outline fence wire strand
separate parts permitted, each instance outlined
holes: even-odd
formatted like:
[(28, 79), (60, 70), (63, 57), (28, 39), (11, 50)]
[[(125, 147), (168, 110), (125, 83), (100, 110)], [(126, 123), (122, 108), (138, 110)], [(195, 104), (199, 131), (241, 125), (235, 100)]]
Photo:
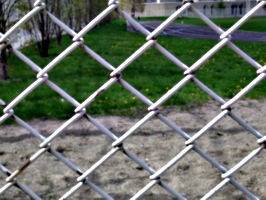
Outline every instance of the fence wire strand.
[[(7, 104), (0, 98), (0, 104), (3, 108), (3, 114), (0, 118), (0, 125), (10, 117), (19, 125), (30, 132), (34, 137), (40, 141), (40, 149), (28, 159), (25, 163), (12, 173), (0, 162), (0, 171), (6, 175), (6, 184), (0, 188), (0, 195), (12, 187), (16, 187), (28, 195), (33, 199), (42, 199), (19, 181), (18, 180), (20, 174), (37, 160), (42, 158), (43, 154), (48, 153), (54, 156), (66, 166), (77, 174), (77, 183), (59, 199), (67, 199), (80, 190), (85, 185), (95, 191), (105, 199), (114, 199), (94, 183), (90, 181), (89, 175), (95, 171), (111, 158), (118, 152), (122, 152), (126, 156), (139, 165), (150, 174), (149, 176), (150, 182), (136, 193), (131, 199), (139, 199), (148, 191), (157, 185), (163, 188), (168, 192), (179, 199), (187, 199), (183, 195), (169, 186), (166, 182), (161, 180), (161, 176), (178, 163), (181, 159), (189, 154), (192, 150), (202, 157), (221, 172), (222, 181), (200, 199), (209, 199), (225, 186), (229, 183), (242, 192), (248, 197), (252, 199), (260, 199), (253, 193), (236, 181), (232, 176), (257, 156), (265, 147), (266, 137), (239, 117), (232, 111), (231, 107), (258, 84), (266, 77), (266, 66), (262, 66), (256, 61), (234, 44), (231, 42), (231, 34), (235, 31), (253, 15), (259, 9), (266, 5), (265, 1), (260, 2), (228, 30), (224, 31), (194, 7), (191, 2), (186, 3), (151, 33), (127, 14), (119, 8), (119, 1), (109, 1), (108, 6), (93, 20), (78, 33), (74, 31), (51, 13), (45, 10), (45, 5), (42, 0), (36, 0), (34, 4), (34, 8), (17, 22), (4, 34), (0, 34), (1, 49), (5, 47), (7, 44), (12, 45), (11, 36), (36, 14), (40, 12), (46, 12), (53, 22), (55, 23), (67, 33), (73, 37), (73, 43), (45, 67), (41, 68), (18, 50), (13, 48), (11, 52), (28, 65), (31, 69), (37, 73), (37, 79), (11, 102)], [(220, 36), (220, 41), (190, 67), (186, 65), (166, 49), (160, 45), (156, 37), (179, 16), (188, 9), (204, 22)], [(87, 46), (85, 45), (82, 37), (95, 27), (101, 20), (114, 10), (124, 18), (137, 30), (146, 36), (146, 42), (123, 62), (116, 68)], [(257, 70), (258, 76), (241, 91), (227, 102), (195, 77), (195, 73), (207, 60), (218, 52), (225, 44)], [(123, 79), (122, 80), (121, 74), (133, 61), (137, 59), (151, 47), (155, 48), (171, 61), (179, 68), (183, 69), (185, 77), (174, 85), (169, 91), (155, 102), (153, 102)], [(68, 55), (72, 53), (78, 47), (85, 51), (88, 55), (94, 59), (110, 72), (110, 79), (84, 101), (80, 103), (74, 98), (50, 80), (48, 74), (60, 62)], [(127, 131), (119, 137), (95, 119), (88, 115), (86, 109), (96, 98), (111, 87), (116, 83), (120, 84), (127, 90), (141, 101), (148, 106), (148, 113), (139, 121)], [(215, 100), (221, 105), (221, 112), (196, 133), (192, 137), (165, 116), (160, 113), (160, 106), (190, 82), (193, 83)], [(255, 136), (256, 142), (259, 146), (251, 152), (238, 163), (234, 165), (231, 169), (227, 169), (195, 144), (197, 140), (217, 123), (226, 116), (229, 116), (244, 128)], [(15, 115), (13, 109), (33, 91), (44, 83), (74, 106), (74, 115), (57, 129), (47, 138), (41, 134), (27, 123)], [(84, 118), (107, 136), (113, 141), (107, 154), (102, 157), (88, 169), (84, 172), (60, 153), (52, 148), (51, 145), (66, 128), (71, 125), (80, 118)], [(183, 138), (184, 138), (184, 147), (182, 151), (178, 153), (167, 163), (156, 171), (145, 162), (126, 148), (122, 142), (129, 140), (132, 135), (146, 123), (154, 117), (158, 118), (162, 122)]]

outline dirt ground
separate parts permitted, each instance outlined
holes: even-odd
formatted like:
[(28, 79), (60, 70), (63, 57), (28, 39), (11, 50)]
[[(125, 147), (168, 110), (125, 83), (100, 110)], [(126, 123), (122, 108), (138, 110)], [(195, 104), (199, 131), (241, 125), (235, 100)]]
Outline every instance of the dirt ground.
[[(136, 155), (156, 171), (162, 167), (186, 147), (184, 139), (161, 121), (155, 117), (143, 126), (124, 142), (124, 147)], [(196, 143), (198, 147), (205, 151), (227, 169), (230, 169), (257, 147), (257, 138), (242, 127), (228, 116), (226, 116), (210, 130), (203, 135)], [(112, 149), (112, 141), (109, 137), (102, 133), (93, 125), (85, 119), (81, 119), (71, 126), (52, 142), (52, 148), (58, 151), (81, 169), (85, 171)], [(221, 172), (198, 154), (192, 150), (171, 168), (161, 176), (161, 180), (183, 195), (188, 199), (199, 199), (207, 193), (222, 181)], [(102, 166), (97, 169), (88, 179), (101, 188), (115, 199), (129, 199), (150, 182), (150, 174), (133, 161), (129, 159), (126, 155), (119, 151)], [(47, 152), (31, 165), (16, 179), (28, 187), (43, 199), (58, 199), (77, 184), (77, 174), (60, 162), (53, 156)], [(27, 130), (15, 125), (10, 126), (0, 126), (0, 163), (13, 172), (24, 163), (39, 149), (40, 141), (31, 135)], [(199, 107), (172, 107), (164, 108), (161, 112), (188, 134), (192, 136), (208, 123), (212, 119), (221, 112), (219, 104), (213, 102), (209, 102)], [(264, 149), (260, 154), (236, 173), (232, 177), (261, 199), (266, 199), (266, 153)], [(266, 125), (266, 100), (249, 100), (237, 102), (232, 111), (251, 125), (263, 135), (265, 135)], [(122, 135), (137, 122), (141, 119), (122, 117), (104, 116), (95, 118), (118, 136)], [(64, 121), (41, 121), (36, 119), (28, 123), (46, 137), (53, 133)], [(250, 199), (229, 183), (218, 192), (212, 199), (220, 200), (225, 199)], [(158, 184), (144, 195), (141, 199), (167, 200), (176, 199)], [(84, 186), (69, 199), (104, 199), (88, 186)], [(1, 195), (0, 199), (30, 199), (26, 194), (15, 187), (11, 187), (8, 191)], [(0, 171), (0, 189), (5, 185), (6, 175)]]

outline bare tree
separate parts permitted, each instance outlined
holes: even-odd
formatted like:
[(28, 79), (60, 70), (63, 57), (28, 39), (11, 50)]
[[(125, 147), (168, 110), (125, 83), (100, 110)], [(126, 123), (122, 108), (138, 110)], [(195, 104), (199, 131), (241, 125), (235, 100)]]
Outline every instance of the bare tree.
[(122, 8), (125, 7), (125, 9), (129, 9), (131, 13), (131, 16), (134, 17), (135, 17), (135, 13), (138, 12), (143, 12), (145, 8), (145, 0), (120, 0), (120, 5)]
[[(27, 28), (28, 32), (32, 35), (35, 41), (39, 51), (41, 57), (47, 57), (49, 48), (50, 40), (56, 36), (58, 45), (61, 45), (61, 41), (63, 32), (62, 28), (53, 23), (46, 11), (48, 11), (53, 14), (58, 18), (77, 32), (78, 32), (87, 24), (99, 14), (108, 4), (108, 0), (48, 0), (43, 1), (46, 5), (45, 9), (39, 13), (32, 19), (30, 24)], [(34, 0), (27, 0), (29, 7), (28, 9), (32, 9), (33, 7)], [(103, 21), (107, 22), (111, 21), (114, 17), (109, 16)]]
[[(78, 32), (79, 31), (92, 20), (107, 6), (108, 2), (108, 0), (57, 0), (54, 6), (54, 14), (61, 20), (76, 31)], [(111, 15), (104, 19), (102, 23), (107, 23), (109, 22), (113, 19), (117, 17), (117, 15), (113, 13)], [(60, 31), (60, 27), (56, 27), (58, 28), (55, 28), (57, 37), (58, 39), (58, 45), (59, 43), (59, 38), (61, 38), (60, 34), (62, 34), (62, 31)]]
[[(72, 9), (72, 6), (69, 6), (68, 1), (70, 0), (59, 0), (55, 1), (52, 1), (50, 5), (48, 6), (53, 8), (53, 11), (52, 9), (48, 10), (57, 16), (56, 17), (65, 22), (68, 20), (69, 14), (68, 16), (67, 12)], [(54, 33), (57, 39), (57, 43), (59, 47), (60, 46), (62, 45), (62, 41), (63, 29), (61, 27), (54, 24), (53, 29), (54, 29)]]
[[(41, 11), (30, 20), (30, 25), (26, 28), (29, 34), (31, 34), (35, 41), (40, 55), (42, 57), (48, 57), (48, 52), (51, 38), (55, 35), (54, 25), (49, 17), (46, 13), (44, 9), (43, 11)], [(45, 0), (44, 2), (46, 6), (46, 8), (44, 8), (50, 12), (54, 12), (54, 2), (56, 1), (50, 0)], [(33, 9), (33, 5), (34, 1), (32, 0), (27, 0), (29, 9)]]
[[(15, 17), (15, 12), (18, 8), (21, 2), (18, 0), (0, 0), (0, 31), (3, 35), (8, 29), (10, 25), (11, 26), (14, 22), (15, 20), (14, 15)], [(2, 73), (2, 77), (0, 77), (4, 80), (6, 80), (9, 78), (7, 68), (7, 47), (5, 47), (5, 48), (1, 50), (0, 57), (0, 64)]]

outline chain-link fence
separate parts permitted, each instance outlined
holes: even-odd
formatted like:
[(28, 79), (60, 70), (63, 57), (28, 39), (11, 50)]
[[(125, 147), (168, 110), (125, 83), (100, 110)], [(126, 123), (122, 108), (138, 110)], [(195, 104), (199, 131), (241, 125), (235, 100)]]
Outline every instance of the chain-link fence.
[[(71, 45), (46, 66), (42, 69), (18, 50), (13, 47), (12, 52), (14, 54), (34, 70), (37, 74), (37, 79), (11, 102), (7, 104), (0, 99), (0, 104), (3, 108), (3, 114), (0, 119), (0, 124), (9, 118), (15, 119), (16, 123), (28, 131), (40, 141), (39, 148), (33, 155), (30, 155), (26, 162), (13, 172), (6, 168), (3, 163), (0, 163), (0, 169), (6, 176), (6, 184), (0, 188), (0, 197), (12, 187), (16, 187), (34, 199), (41, 199), (41, 196), (35, 193), (23, 183), (19, 178), (36, 160), (41, 160), (47, 152), (56, 158), (65, 166), (77, 174), (76, 184), (71, 185), (71, 188), (59, 199), (68, 199), (76, 193), (81, 192), (81, 188), (88, 187), (96, 192), (102, 197), (106, 199), (113, 199), (112, 195), (107, 193), (90, 178), (98, 169), (98, 168), (114, 158), (117, 152), (121, 152), (128, 158), (145, 170), (150, 174), (148, 183), (131, 197), (131, 199), (139, 199), (155, 186), (158, 185), (175, 198), (182, 199), (187, 199), (183, 191), (178, 191), (173, 188), (162, 178), (164, 174), (173, 167), (178, 165), (182, 158), (194, 152), (204, 159), (220, 171), (222, 179), (214, 188), (207, 188), (210, 191), (198, 198), (204, 199), (215, 198), (216, 193), (225, 186), (231, 184), (238, 190), (251, 199), (264, 199), (266, 195), (258, 197), (234, 179), (234, 174), (240, 171), (240, 169), (254, 159), (265, 147), (266, 136), (260, 133), (233, 112), (232, 106), (264, 79), (266, 75), (266, 66), (262, 66), (239, 48), (231, 42), (231, 35), (259, 9), (266, 5), (266, 1), (261, 1), (249, 12), (227, 31), (224, 31), (194, 7), (192, 2), (187, 2), (156, 29), (151, 33), (119, 8), (119, 2), (114, 0), (110, 0), (107, 8), (78, 33), (76, 33), (52, 14), (47, 11), (45, 11), (52, 21), (62, 28), (65, 32), (73, 37), (73, 44)], [(91, 30), (106, 16), (114, 10), (118, 12), (120, 16), (124, 18), (137, 30), (141, 33), (147, 36), (147, 42), (121, 64), (116, 69), (99, 55), (83, 43), (83, 36)], [(186, 65), (158, 43), (157, 36), (179, 16), (188, 9), (204, 22), (220, 36), (218, 43), (190, 67)], [(50, 80), (49, 81), (48, 74), (57, 64), (78, 47), (81, 47), (88, 55), (92, 57), (110, 72), (110, 79), (84, 101), (80, 103)], [(195, 72), (211, 57), (221, 49), (225, 44), (256, 69), (258, 76), (242, 90), (230, 100), (226, 101), (209, 88), (195, 76)], [(122, 72), (135, 60), (152, 47), (156, 49), (184, 71), (184, 78), (181, 80), (156, 102), (152, 102), (145, 95), (138, 91), (125, 80), (121, 76)], [(204, 126), (194, 135), (190, 136), (175, 123), (160, 113), (159, 107), (167, 100), (175, 94), (189, 82), (191, 82), (201, 89), (221, 105), (221, 112)], [(75, 106), (75, 114), (63, 124), (47, 137), (41, 134), (27, 123), (14, 114), (13, 108), (16, 106), (34, 90), (44, 83), (73, 105)], [(134, 125), (118, 137), (118, 136), (95, 119), (86, 113), (86, 109), (96, 98), (115, 84), (120, 84), (127, 90), (148, 106), (148, 111), (146, 115)], [(253, 143), (257, 143), (257, 147), (238, 163), (228, 169), (199, 147), (196, 142), (200, 141), (202, 136), (217, 123), (221, 121), (226, 116), (230, 117), (243, 127), (255, 137)], [(184, 145), (178, 153), (169, 162), (164, 164), (160, 169), (156, 170), (149, 166), (145, 160), (141, 159), (130, 151), (124, 143), (129, 140), (134, 133), (155, 116), (167, 126), (184, 139)], [(98, 161), (94, 163), (84, 172), (57, 150), (53, 149), (52, 145), (66, 129), (82, 117), (111, 139), (112, 140), (107, 153), (96, 157)], [(6, 45), (12, 45), (12, 41), (9, 40), (10, 36), (23, 26), (22, 25), (39, 12), (45, 10), (45, 5), (41, 0), (37, 0), (34, 5), (33, 9), (16, 23), (11, 29), (1, 36), (0, 41), (2, 50)], [(230, 199), (230, 192), (226, 198), (224, 199)], [(92, 199), (89, 196), (85, 199)], [(125, 177), (128, 179), (135, 177)], [(193, 182), (193, 176), (190, 181)], [(265, 187), (263, 184), (259, 187)]]

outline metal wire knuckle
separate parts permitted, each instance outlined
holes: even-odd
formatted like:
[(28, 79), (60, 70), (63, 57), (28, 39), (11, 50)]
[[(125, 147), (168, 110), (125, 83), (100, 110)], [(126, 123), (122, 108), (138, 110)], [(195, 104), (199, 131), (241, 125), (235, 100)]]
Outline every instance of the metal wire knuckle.
[[(7, 104), (0, 98), (0, 106), (3, 107), (3, 114), (0, 118), (0, 124), (9, 118), (24, 128), (41, 141), (38, 151), (31, 157), (13, 173), (6, 168), (4, 164), (0, 163), (0, 171), (5, 174), (7, 184), (2, 188), (0, 188), (0, 194), (14, 186), (25, 192), (33, 199), (39, 199), (41, 198), (25, 186), (18, 182), (17, 177), (36, 160), (41, 158), (44, 153), (49, 153), (60, 161), (70, 169), (80, 176), (77, 179), (78, 183), (64, 195), (61, 199), (66, 199), (81, 187), (85, 185), (89, 186), (103, 197), (107, 199), (112, 199), (103, 189), (95, 185), (89, 177), (98, 167), (102, 166), (107, 160), (112, 158), (118, 151), (139, 165), (141, 170), (146, 170), (149, 174), (150, 183), (140, 190), (132, 199), (137, 199), (150, 189), (155, 185), (159, 185), (167, 191), (179, 199), (186, 199), (183, 196), (164, 182), (162, 174), (168, 171), (170, 167), (178, 165), (179, 160), (186, 156), (192, 150), (218, 169), (222, 173), (221, 176), (224, 180), (208, 193), (201, 199), (207, 199), (212, 196), (226, 184), (229, 183), (233, 185), (251, 199), (258, 199), (257, 197), (233, 179), (233, 174), (237, 172), (252, 159), (259, 154), (261, 150), (266, 148), (266, 137), (249, 125), (232, 111), (233, 104), (240, 100), (246, 92), (250, 91), (255, 84), (248, 85), (242, 93), (240, 92), (227, 102), (196, 78), (195, 74), (202, 65), (225, 45), (229, 47), (257, 69), (257, 74), (259, 75), (256, 79), (256, 84), (266, 77), (266, 65), (263, 67), (242, 51), (231, 43), (232, 35), (246, 19), (243, 17), (238, 22), (225, 32), (195, 8), (193, 0), (183, 0), (181, 10), (177, 10), (164, 22), (151, 33), (139, 23), (126, 13), (118, 8), (119, 1), (115, 0), (109, 0), (106, 9), (97, 16), (78, 33), (76, 33), (51, 13), (44, 9), (46, 5), (43, 0), (36, 0), (33, 5), (33, 9), (22, 18), (15, 23), (5, 34), (0, 33), (0, 50), (6, 48), (13, 53), (38, 73), (33, 83), (11, 102)], [(220, 41), (195, 63), (190, 67), (186, 66), (167, 50), (157, 43), (157, 38), (165, 29), (172, 22), (187, 9), (209, 25), (212, 29), (218, 33)], [(95, 52), (84, 45), (84, 41), (83, 36), (98, 24), (105, 17), (110, 14), (114, 9), (124, 18), (138, 31), (144, 34), (146, 38), (145, 44), (127, 59), (116, 69)], [(28, 58), (11, 46), (15, 39), (13, 35), (25, 23), (41, 11), (68, 34), (74, 37), (70, 46), (43, 69), (41, 69)], [(60, 62), (75, 49), (79, 47), (103, 66), (111, 73), (108, 81), (81, 103), (79, 103), (65, 91), (53, 83), (49, 79), (48, 72)], [(151, 47), (154, 47), (183, 70), (184, 77), (154, 103), (144, 95), (124, 80), (122, 78), (122, 71)], [(197, 86), (221, 104), (221, 112), (194, 135), (191, 137), (168, 118), (159, 113), (159, 108), (180, 89), (184, 87), (187, 83), (192, 81)], [(225, 116), (229, 116), (258, 138), (257, 142), (260, 146), (254, 150), (242, 160), (230, 169), (228, 170), (211, 156), (201, 149), (196, 144), (200, 137), (204, 134)], [(66, 100), (74, 105), (75, 109), (72, 117), (61, 125), (52, 135), (47, 138), (41, 134), (27, 123), (14, 114), (14, 107), (23, 100), (35, 89), (44, 83), (56, 92), (61, 95), (62, 102)], [(125, 133), (119, 137), (114, 134), (112, 128), (109, 129), (98, 121), (87, 114), (86, 108), (111, 86), (118, 83), (134, 95), (133, 100), (138, 99), (148, 105), (148, 114), (136, 123)], [(147, 162), (148, 159), (143, 160), (138, 156), (127, 150), (125, 141), (142, 126), (155, 116), (183, 138), (184, 138), (186, 147), (156, 172)], [(85, 172), (81, 171), (78, 167), (65, 157), (61, 151), (52, 149), (52, 141), (58, 137), (66, 129), (82, 117), (111, 139), (114, 142), (109, 143), (111, 150), (101, 157), (99, 161), (97, 162)], [(261, 5), (256, 5), (255, 9), (260, 9), (266, 1), (266, 0), (256, 0)], [(248, 14), (256, 10), (252, 9)]]

